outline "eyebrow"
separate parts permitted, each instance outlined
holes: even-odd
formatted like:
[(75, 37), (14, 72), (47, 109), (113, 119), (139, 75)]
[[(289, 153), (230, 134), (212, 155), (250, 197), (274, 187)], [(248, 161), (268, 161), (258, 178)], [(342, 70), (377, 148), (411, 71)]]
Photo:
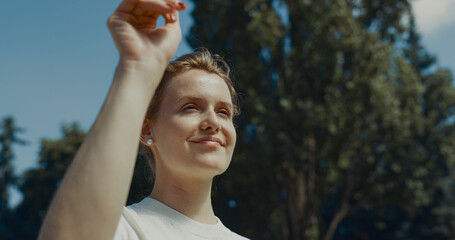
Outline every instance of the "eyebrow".
[[(185, 96), (180, 98), (176, 101), (179, 103), (183, 101), (198, 102), (204, 102), (204, 100), (203, 99), (198, 97)], [(229, 102), (223, 101), (219, 101), (218, 103), (222, 105), (226, 106), (232, 110), (234, 109), (233, 104)]]

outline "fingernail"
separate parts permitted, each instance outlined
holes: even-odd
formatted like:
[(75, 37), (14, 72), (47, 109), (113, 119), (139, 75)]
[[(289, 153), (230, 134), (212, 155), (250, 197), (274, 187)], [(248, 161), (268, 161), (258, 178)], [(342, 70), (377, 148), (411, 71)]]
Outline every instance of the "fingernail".
[(169, 3), (167, 3), (167, 5), (169, 8), (174, 9), (174, 5)]
[(180, 2), (177, 4), (181, 7), (186, 7), (186, 4), (185, 4), (181, 2)]

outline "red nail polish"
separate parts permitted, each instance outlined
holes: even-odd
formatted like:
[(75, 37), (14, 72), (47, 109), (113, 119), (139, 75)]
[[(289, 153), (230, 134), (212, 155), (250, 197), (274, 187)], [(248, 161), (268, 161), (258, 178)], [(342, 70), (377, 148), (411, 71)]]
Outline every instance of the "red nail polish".
[(186, 4), (185, 4), (181, 2), (180, 2), (177, 4), (181, 7), (186, 7)]

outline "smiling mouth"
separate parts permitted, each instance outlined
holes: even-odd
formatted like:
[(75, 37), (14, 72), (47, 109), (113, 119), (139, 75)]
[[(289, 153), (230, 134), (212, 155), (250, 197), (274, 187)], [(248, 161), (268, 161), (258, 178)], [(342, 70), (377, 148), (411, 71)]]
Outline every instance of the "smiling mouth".
[(217, 147), (224, 146), (223, 142), (219, 139), (215, 137), (204, 137), (202, 138), (196, 139), (191, 141), (191, 142), (202, 145), (213, 147)]
[(204, 141), (192, 142), (198, 144), (205, 146), (212, 147), (218, 147), (222, 146), (219, 142), (215, 141), (207, 140), (202, 140)]

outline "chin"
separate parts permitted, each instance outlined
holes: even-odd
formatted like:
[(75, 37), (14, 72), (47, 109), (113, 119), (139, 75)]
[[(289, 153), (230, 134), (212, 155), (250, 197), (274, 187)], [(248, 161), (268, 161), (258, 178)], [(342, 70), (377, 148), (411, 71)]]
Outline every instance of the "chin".
[(196, 162), (198, 162), (198, 168), (202, 174), (212, 178), (223, 173), (228, 169), (230, 162), (230, 160), (226, 160), (226, 158), (221, 158), (217, 157), (219, 158), (210, 158), (200, 159)]

